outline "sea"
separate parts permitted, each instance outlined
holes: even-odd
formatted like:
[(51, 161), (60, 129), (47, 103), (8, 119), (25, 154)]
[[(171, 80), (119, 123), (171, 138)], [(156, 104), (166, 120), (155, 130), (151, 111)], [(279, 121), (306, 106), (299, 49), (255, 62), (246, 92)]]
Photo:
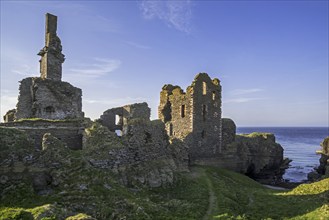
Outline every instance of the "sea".
[(242, 134), (256, 132), (260, 132), (273, 133), (276, 138), (276, 142), (280, 144), (284, 149), (284, 157), (292, 160), (289, 167), (286, 171), (283, 177), (285, 181), (294, 182), (302, 182), (307, 180), (307, 174), (315, 169), (319, 164), (320, 155), (316, 154), (316, 150), (320, 150), (321, 148), (320, 144), (329, 134), (329, 127), (237, 127), (237, 134)]

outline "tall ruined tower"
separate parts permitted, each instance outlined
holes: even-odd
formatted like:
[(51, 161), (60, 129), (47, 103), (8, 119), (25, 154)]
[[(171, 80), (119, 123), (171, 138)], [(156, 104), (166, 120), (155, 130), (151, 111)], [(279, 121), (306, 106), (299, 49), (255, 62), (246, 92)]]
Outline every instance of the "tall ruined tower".
[(187, 88), (185, 93), (179, 86), (165, 85), (160, 94), (160, 104), (158, 110), (159, 119), (165, 122), (168, 135), (172, 138), (177, 138), (183, 141), (188, 145), (190, 158), (192, 163), (196, 161), (205, 159), (221, 153), (222, 138), (221, 101), (221, 90), (220, 81), (216, 78), (212, 80), (206, 73), (199, 73), (195, 78), (191, 85)]
[(58, 81), (61, 81), (62, 75), (62, 64), (65, 59), (62, 53), (62, 48), (61, 41), (57, 35), (56, 30), (57, 32), (57, 16), (48, 13), (46, 14), (45, 37), (45, 45), (38, 54), (41, 56), (40, 63), (40, 68), (41, 78), (46, 79), (50, 79)]
[(48, 13), (46, 14), (45, 37), (45, 47), (37, 54), (41, 56), (40, 63), (40, 67), (41, 77), (29, 77), (24, 79), (20, 82), (18, 102), (16, 106), (16, 112), (14, 113), (14, 117), (7, 117), (8, 120), (16, 120), (28, 118), (37, 118), (58, 120), (82, 118), (83, 117), (82, 106), (82, 93), (81, 89), (74, 87), (70, 83), (62, 81), (62, 64), (64, 61), (64, 56), (62, 53), (62, 47), (61, 42), (56, 33), (57, 27), (57, 17)]

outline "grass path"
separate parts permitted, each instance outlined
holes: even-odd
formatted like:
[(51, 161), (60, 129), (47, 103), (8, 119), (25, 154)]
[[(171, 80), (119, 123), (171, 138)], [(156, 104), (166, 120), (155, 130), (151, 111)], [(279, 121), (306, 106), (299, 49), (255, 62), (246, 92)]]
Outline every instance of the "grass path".
[(209, 192), (209, 202), (207, 211), (203, 218), (203, 220), (213, 219), (211, 217), (215, 215), (218, 208), (217, 202), (217, 198), (215, 194), (213, 185), (208, 175), (205, 171), (205, 169), (201, 169), (200, 171), (205, 179), (207, 183)]

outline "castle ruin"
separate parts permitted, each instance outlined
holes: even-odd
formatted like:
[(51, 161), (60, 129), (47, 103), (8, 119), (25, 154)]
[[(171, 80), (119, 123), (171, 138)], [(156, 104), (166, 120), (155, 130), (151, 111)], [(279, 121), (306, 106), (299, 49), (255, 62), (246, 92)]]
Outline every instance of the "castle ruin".
[(33, 118), (51, 119), (53, 120), (57, 119), (59, 120), (83, 118), (84, 115), (82, 111), (82, 90), (73, 86), (69, 83), (61, 81), (62, 75), (62, 64), (64, 61), (64, 56), (62, 53), (62, 49), (61, 42), (56, 32), (57, 28), (57, 17), (47, 13), (46, 16), (46, 23), (45, 46), (39, 53), (41, 57), (40, 64), (40, 77), (29, 77), (20, 81), (19, 94), (18, 101), (14, 115), (12, 110), (8, 115), (4, 117), (5, 122), (16, 121), (20, 119)]
[(222, 141), (221, 98), (221, 90), (220, 81), (216, 78), (212, 80), (206, 73), (199, 73), (195, 78), (191, 85), (187, 88), (185, 93), (179, 86), (167, 85), (163, 86), (160, 96), (160, 104), (158, 110), (159, 119), (160, 119), (165, 123), (167, 132), (170, 138), (176, 138), (185, 142), (189, 148), (189, 152), (191, 163), (196, 159), (212, 157), (221, 153)]
[[(82, 111), (82, 90), (71, 85), (70, 83), (61, 81), (62, 75), (62, 64), (64, 61), (64, 56), (62, 53), (62, 48), (61, 41), (57, 35), (57, 17), (48, 13), (46, 14), (45, 37), (45, 45), (42, 50), (37, 54), (41, 56), (40, 63), (40, 77), (29, 77), (20, 81), (18, 102), (15, 109), (8, 111), (4, 118), (4, 122), (3, 126), (20, 128), (28, 132), (35, 141), (37, 147), (40, 148), (41, 144), (41, 140), (44, 133), (51, 131), (59, 136), (70, 145), (74, 149), (81, 149), (82, 139), (81, 130), (81, 126), (71, 120), (79, 120), (84, 118), (84, 114)], [(61, 120), (60, 126), (40, 120)], [(33, 126), (26, 126), (30, 122), (23, 121), (30, 118), (37, 119), (41, 119), (34, 122)]]
[[(178, 86), (164, 85), (160, 94), (160, 103), (158, 109), (159, 120), (150, 121), (150, 109), (146, 103), (138, 103), (106, 110), (94, 124), (94, 129), (89, 129), (89, 138), (87, 123), (84, 123), (84, 114), (82, 110), (82, 90), (62, 81), (62, 64), (64, 60), (61, 42), (57, 34), (57, 17), (46, 13), (46, 22), (45, 45), (38, 55), (40, 55), (40, 77), (27, 77), (20, 82), (18, 102), (15, 109), (8, 111), (4, 118), (5, 123), (1, 123), (0, 127), (13, 127), (25, 131), (34, 142), (35, 148), (41, 150), (43, 135), (50, 133), (66, 144), (69, 148), (77, 150), (88, 147), (88, 137), (91, 141), (94, 135), (101, 135), (100, 140), (107, 143), (97, 146), (100, 150), (109, 146), (111, 154), (95, 153), (102, 156), (97, 160), (90, 160), (89, 163), (96, 167), (109, 167), (117, 171), (119, 166), (129, 169), (134, 166), (139, 166), (140, 171), (144, 170), (146, 164), (158, 164), (161, 160), (163, 165), (160, 170), (145, 172), (145, 176), (153, 175), (152, 180), (161, 178), (162, 173), (170, 173), (168, 178), (172, 181), (173, 171), (188, 170), (188, 166), (193, 164), (210, 165), (229, 169), (243, 173), (268, 175), (279, 170), (283, 160), (283, 148), (275, 142), (275, 137), (269, 134), (246, 136), (237, 136), (235, 123), (230, 119), (222, 118), (221, 104), (222, 106), (220, 80), (216, 78), (212, 79), (205, 73), (199, 73), (185, 92)], [(89, 147), (91, 152), (98, 151), (92, 140)], [(121, 131), (122, 138), (118, 138), (113, 132)], [(113, 139), (121, 147), (111, 146)], [(98, 134), (94, 134), (96, 128), (102, 131)]]

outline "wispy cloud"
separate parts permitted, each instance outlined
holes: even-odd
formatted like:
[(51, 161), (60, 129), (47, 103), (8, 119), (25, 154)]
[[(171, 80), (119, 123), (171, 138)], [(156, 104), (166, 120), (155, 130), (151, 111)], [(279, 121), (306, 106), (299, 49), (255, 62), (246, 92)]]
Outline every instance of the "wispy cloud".
[(90, 104), (99, 104), (113, 106), (121, 106), (126, 105), (130, 103), (142, 102), (146, 101), (146, 98), (140, 97), (125, 97), (125, 98), (107, 99), (84, 99), (84, 102)]
[(37, 76), (38, 74), (38, 73), (35, 68), (30, 65), (26, 64), (22, 64), (24, 65), (16, 66), (15, 67), (15, 68), (10, 71), (13, 73), (18, 74), (26, 77), (26, 76), (30, 77), (33, 76)]
[(91, 15), (86, 16), (87, 19), (86, 19), (84, 27), (88, 27), (91, 31), (96, 31), (105, 32), (118, 33), (120, 32), (120, 28), (119, 23), (118, 23), (103, 16), (93, 14)]
[(257, 93), (263, 92), (265, 90), (258, 88), (251, 88), (249, 89), (236, 89), (229, 92), (230, 96), (228, 99), (223, 101), (223, 103), (246, 103), (256, 101), (264, 100), (269, 99), (258, 95)]
[(291, 102), (288, 104), (293, 105), (308, 105), (323, 104), (328, 104), (328, 100), (305, 100), (307, 101), (299, 102)]
[(254, 101), (266, 100), (268, 98), (263, 98), (253, 97), (255, 98), (249, 97), (251, 98), (235, 98), (229, 99), (225, 101), (222, 102), (225, 103), (245, 103), (249, 102)]
[(74, 75), (75, 76), (90, 78), (96, 78), (101, 77), (110, 73), (114, 71), (120, 67), (122, 61), (115, 59), (94, 58), (94, 63), (89, 64), (79, 65), (79, 67), (69, 69), (68, 71), (70, 76)]
[(263, 91), (263, 89), (257, 88), (253, 88), (251, 89), (238, 89), (231, 91), (231, 94), (234, 95), (242, 95), (254, 93), (261, 92)]
[(132, 46), (139, 49), (151, 49), (151, 47), (145, 45), (130, 41), (124, 41), (125, 44)]
[(144, 18), (149, 19), (159, 19), (166, 23), (170, 27), (172, 27), (178, 30), (186, 33), (190, 33), (191, 29), (192, 8), (192, 4), (190, 0), (178, 1), (155, 1), (145, 0), (140, 3), (140, 8), (142, 11)]

